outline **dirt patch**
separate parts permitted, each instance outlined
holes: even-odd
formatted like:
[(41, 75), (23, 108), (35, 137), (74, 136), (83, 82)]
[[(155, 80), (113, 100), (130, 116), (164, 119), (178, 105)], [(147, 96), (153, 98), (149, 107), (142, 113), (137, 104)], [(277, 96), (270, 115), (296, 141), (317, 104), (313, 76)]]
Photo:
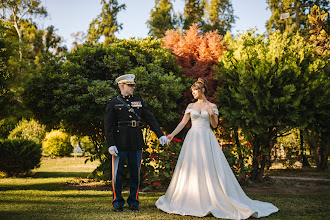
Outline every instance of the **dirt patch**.
[(330, 194), (330, 182), (327, 180), (316, 180), (310, 179), (306, 180), (306, 179), (302, 180), (298, 178), (283, 178), (277, 177), (279, 178), (273, 177), (271, 182), (261, 183), (254, 183), (243, 186), (244, 191), (247, 193), (264, 193), (287, 194)]
[[(266, 194), (264, 193), (277, 194), (330, 194), (330, 181), (326, 179), (325, 180), (315, 179), (309, 178), (311, 179), (288, 178), (274, 177), (272, 178), (268, 178), (268, 180), (261, 183), (250, 183), (242, 185), (243, 190), (247, 193)], [(108, 191), (112, 191), (112, 186), (110, 181), (104, 182), (97, 182), (93, 180), (89, 179), (75, 179), (62, 184), (60, 186), (66, 189), (77, 190), (89, 190)], [(158, 192), (162, 191), (166, 191), (165, 187), (163, 190), (158, 190)], [(129, 189), (124, 188), (124, 191)], [(145, 191), (144, 189), (140, 191)]]
[(77, 179), (71, 180), (65, 183), (61, 183), (61, 187), (66, 189), (75, 190), (91, 190), (104, 191), (108, 191), (112, 190), (112, 186), (110, 181), (105, 182), (103, 181), (100, 182), (92, 180), (93, 179), (86, 179), (81, 178)]

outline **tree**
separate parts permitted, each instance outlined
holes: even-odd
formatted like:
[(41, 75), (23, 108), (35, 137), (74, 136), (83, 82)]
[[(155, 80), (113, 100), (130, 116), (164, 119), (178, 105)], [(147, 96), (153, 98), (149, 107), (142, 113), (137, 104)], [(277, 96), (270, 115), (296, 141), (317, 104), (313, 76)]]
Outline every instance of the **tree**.
[(315, 46), (317, 49), (318, 54), (325, 56), (330, 56), (330, 41), (329, 32), (325, 31), (327, 30), (326, 18), (330, 15), (323, 10), (321, 10), (319, 6), (314, 5), (311, 11), (308, 15), (308, 23), (311, 27), (310, 32), (309, 30), (310, 36), (309, 40), (311, 44)]
[(304, 110), (310, 102), (304, 104), (303, 100), (308, 98), (308, 92), (312, 87), (310, 86), (319, 84), (320, 71), (324, 70), (327, 62), (314, 56), (315, 51), (312, 46), (307, 45), (304, 39), (298, 34), (291, 36), (286, 31), (282, 34), (278, 31), (270, 34), (269, 38), (266, 38), (262, 35), (256, 35), (253, 31), (249, 31), (238, 36), (233, 41), (230, 36), (224, 37), (232, 50), (222, 52), (224, 53), (220, 63), (222, 67), (217, 70), (217, 76), (223, 86), (218, 87), (217, 102), (220, 107), (221, 115), (227, 119), (227, 127), (236, 129), (241, 128), (243, 133), (253, 148), (253, 169), (251, 177), (253, 181), (261, 178), (268, 160), (272, 143), (275, 139), (290, 128), (306, 126), (306, 122), (303, 122), (302, 115)]
[(166, 31), (171, 29), (175, 29), (177, 22), (175, 14), (174, 16), (173, 6), (170, 0), (155, 0), (155, 5), (154, 9), (151, 10), (150, 15), (150, 20), (146, 21), (149, 28), (149, 35), (154, 36), (158, 38), (161, 38), (165, 36)]
[(19, 57), (21, 61), (23, 57), (22, 46), (22, 41), (23, 37), (22, 32), (22, 25), (24, 22), (24, 17), (27, 15), (38, 15), (47, 16), (47, 13), (44, 7), (40, 7), (41, 0), (2, 0), (0, 3), (2, 9), (1, 20), (13, 26), (16, 30), (19, 42)]
[(93, 158), (98, 158), (102, 162), (101, 166), (105, 166), (107, 159), (104, 155), (107, 151), (107, 147), (101, 144), (105, 141), (103, 131), (104, 112), (109, 99), (117, 96), (118, 90), (115, 80), (119, 75), (132, 73), (136, 75), (137, 82), (135, 94), (142, 97), (160, 124), (165, 127), (178, 118), (177, 102), (185, 88), (180, 77), (176, 76), (181, 69), (175, 63), (176, 58), (167, 49), (161, 48), (162, 41), (150, 37), (144, 40), (116, 40), (110, 45), (96, 45), (86, 44), (67, 54), (67, 61), (61, 61), (57, 59), (48, 60), (40, 75), (35, 76), (27, 84), (23, 96), (25, 103), (42, 123), (54, 127), (58, 127), (60, 123), (69, 133), (79, 136), (89, 136), (94, 145), (96, 154)]
[(235, 18), (236, 18), (233, 13), (233, 8), (230, 0), (211, 0), (209, 4), (206, 4), (205, 9), (206, 9), (205, 18), (206, 18), (205, 25), (200, 28), (202, 28), (204, 33), (208, 32), (209, 31), (213, 31), (218, 30), (219, 34), (224, 35), (228, 30), (229, 32), (231, 28), (233, 23), (235, 23)]
[[(311, 118), (306, 123), (308, 123), (304, 132), (305, 139), (310, 148), (313, 153), (314, 159), (318, 169), (320, 170), (324, 170), (328, 169), (328, 159), (330, 147), (329, 143), (330, 139), (330, 129), (329, 125), (330, 123), (329, 119), (330, 117), (328, 109), (330, 108), (330, 89), (329, 76), (330, 68), (328, 63), (323, 69), (319, 69), (320, 73), (317, 84), (311, 84), (308, 93), (308, 97), (304, 100), (307, 104), (309, 100), (310, 105), (306, 107), (302, 118)], [(326, 18), (329, 14), (324, 11), (319, 9), (321, 8), (315, 5), (308, 16), (308, 22), (311, 27), (309, 40), (308, 42), (316, 48), (317, 55), (323, 60), (329, 61), (330, 55), (330, 39), (326, 29), (327, 29)], [(314, 83), (312, 82), (308, 81), (308, 83)]]
[(125, 10), (126, 7), (125, 4), (118, 5), (118, 1), (116, 0), (109, 0), (109, 3), (105, 0), (101, 0), (101, 4), (103, 5), (102, 11), (90, 24), (87, 35), (87, 41), (89, 41), (94, 44), (99, 42), (100, 38), (104, 36), (104, 44), (108, 44), (114, 41), (115, 37), (115, 33), (121, 30), (122, 28), (122, 24), (117, 22), (117, 15), (121, 10)]
[(10, 56), (12, 52), (10, 48), (10, 43), (5, 39), (4, 38), (4, 33), (6, 28), (3, 24), (1, 20), (0, 23), (0, 96), (1, 114), (0, 119), (2, 119), (8, 115), (7, 108), (4, 106), (7, 106), (11, 99), (12, 95), (8, 83), (8, 79), (10, 78), (10, 74), (8, 70), (9, 60)]
[[(305, 9), (311, 8), (314, 4), (319, 6), (326, 11), (329, 11), (330, 9), (328, 0), (267, 0), (268, 6), (267, 8), (271, 10), (272, 14), (270, 19), (266, 23), (266, 27), (268, 32), (276, 30), (280, 30), (282, 33), (286, 30), (290, 32), (294, 33), (299, 30), (303, 36), (308, 35), (309, 27), (307, 23), (307, 18), (308, 10)], [(280, 19), (281, 14), (286, 12), (290, 13), (290, 17), (286, 19)], [(330, 20), (328, 19), (327, 23), (329, 24)]]
[(183, 26), (183, 30), (188, 30), (191, 26), (191, 25), (195, 24), (199, 26), (203, 26), (204, 22), (203, 20), (204, 14), (204, 9), (205, 1), (203, 0), (185, 0), (185, 4), (183, 17), (182, 20)]
[(82, 46), (86, 40), (86, 36), (84, 32), (83, 31), (79, 31), (75, 33), (70, 34), (72, 35), (70, 36), (73, 37), (75, 39), (73, 43), (72, 44), (72, 51), (73, 51), (77, 48)]
[[(200, 77), (207, 79), (208, 95), (210, 97), (210, 101), (214, 102), (215, 92), (218, 85), (218, 81), (213, 79), (216, 73), (213, 66), (218, 64), (219, 59), (222, 55), (222, 51), (227, 48), (222, 40), (223, 36), (219, 35), (217, 31), (209, 32), (202, 34), (199, 28), (195, 25), (194, 25), (182, 35), (179, 31), (170, 30), (166, 32), (166, 35), (163, 39), (165, 48), (170, 49), (177, 58), (177, 64), (181, 66), (183, 71), (180, 73), (188, 78), (196, 80)], [(180, 107), (180, 111), (184, 109), (191, 101), (191, 95), (189, 89), (185, 91), (184, 100), (182, 100)], [(194, 81), (191, 79), (190, 83)]]

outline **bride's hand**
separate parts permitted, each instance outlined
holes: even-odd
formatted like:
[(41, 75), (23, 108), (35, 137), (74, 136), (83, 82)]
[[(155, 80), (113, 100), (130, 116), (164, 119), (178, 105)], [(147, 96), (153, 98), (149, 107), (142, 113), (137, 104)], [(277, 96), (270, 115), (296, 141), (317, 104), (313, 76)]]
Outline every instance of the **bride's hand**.
[(210, 104), (206, 110), (207, 111), (209, 115), (213, 115), (214, 113), (211, 106)]
[(167, 136), (167, 137), (169, 140), (170, 141), (175, 137), (171, 134), (170, 134), (168, 135)]

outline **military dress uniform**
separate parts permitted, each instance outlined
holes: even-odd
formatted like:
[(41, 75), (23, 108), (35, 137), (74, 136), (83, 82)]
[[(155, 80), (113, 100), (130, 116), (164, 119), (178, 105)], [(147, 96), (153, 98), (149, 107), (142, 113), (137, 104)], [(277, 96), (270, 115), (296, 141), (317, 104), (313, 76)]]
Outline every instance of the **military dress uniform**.
[[(105, 134), (108, 146), (116, 146), (118, 150), (118, 156), (112, 155), (112, 173), (113, 195), (113, 199), (112, 204), (114, 208), (122, 207), (125, 202), (121, 194), (122, 190), (122, 179), (125, 161), (128, 159), (128, 164), (130, 175), (130, 193), (127, 202), (130, 206), (139, 206), (138, 194), (140, 179), (140, 172), (142, 156), (142, 149), (145, 145), (141, 129), (142, 123), (136, 115), (132, 112), (117, 98), (113, 98), (107, 104), (105, 116)], [(164, 135), (154, 117), (148, 109), (142, 99), (134, 96), (127, 96), (119, 95), (127, 105), (134, 109), (135, 113), (146, 122), (159, 138)]]

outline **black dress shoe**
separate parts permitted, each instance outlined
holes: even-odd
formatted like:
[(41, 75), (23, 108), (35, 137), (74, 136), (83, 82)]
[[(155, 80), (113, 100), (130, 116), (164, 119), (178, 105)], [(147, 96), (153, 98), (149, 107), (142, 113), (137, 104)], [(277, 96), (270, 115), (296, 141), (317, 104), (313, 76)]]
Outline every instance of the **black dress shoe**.
[(138, 207), (134, 205), (130, 205), (129, 208), (133, 211), (138, 211)]
[(114, 207), (114, 211), (117, 212), (122, 212), (123, 211), (123, 207)]

